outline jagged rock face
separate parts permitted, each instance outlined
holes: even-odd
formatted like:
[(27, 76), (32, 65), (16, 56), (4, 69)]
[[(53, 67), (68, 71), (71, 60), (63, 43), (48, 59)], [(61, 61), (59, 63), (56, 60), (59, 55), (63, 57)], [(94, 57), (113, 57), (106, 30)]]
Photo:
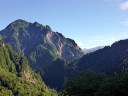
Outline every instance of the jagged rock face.
[(69, 39), (64, 37), (62, 34), (57, 32), (58, 33), (53, 32), (49, 32), (48, 34), (47, 32), (46, 38), (48, 39), (49, 43), (53, 44), (54, 47), (55, 45), (56, 50), (56, 54), (62, 57), (67, 60), (73, 60), (79, 57), (81, 57), (82, 54), (80, 54), (80, 51), (82, 53), (82, 50), (78, 47), (74, 40)]
[(16, 52), (21, 53), (21, 54), (26, 56), (27, 57), (29, 62), (32, 67), (35, 67), (35, 64), (40, 65), (42, 66), (52, 62), (53, 61), (59, 57), (61, 57), (67, 60), (73, 60), (82, 56), (83, 54), (82, 50), (78, 47), (74, 40), (73, 40), (66, 38), (61, 34), (57, 32), (53, 32), (49, 26), (44, 26), (36, 22), (34, 23), (30, 23), (23, 20), (18, 20), (14, 22), (7, 26), (4, 30), (0, 31), (0, 34), (4, 42), (10, 44)]

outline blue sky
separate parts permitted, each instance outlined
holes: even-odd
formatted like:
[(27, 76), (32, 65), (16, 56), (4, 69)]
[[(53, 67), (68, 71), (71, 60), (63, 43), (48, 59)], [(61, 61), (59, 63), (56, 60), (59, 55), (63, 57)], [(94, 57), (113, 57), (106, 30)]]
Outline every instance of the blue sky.
[(18, 19), (23, 19), (30, 22), (34, 22), (36, 21), (44, 25), (48, 25), (53, 29), (51, 30), (56, 31), (62, 33), (65, 37), (74, 39), (78, 44), (80, 47), (84, 48), (89, 48), (102, 45), (110, 45), (114, 42), (119, 40), (128, 38), (128, 0), (0, 0), (0, 30), (4, 29), (8, 24)]

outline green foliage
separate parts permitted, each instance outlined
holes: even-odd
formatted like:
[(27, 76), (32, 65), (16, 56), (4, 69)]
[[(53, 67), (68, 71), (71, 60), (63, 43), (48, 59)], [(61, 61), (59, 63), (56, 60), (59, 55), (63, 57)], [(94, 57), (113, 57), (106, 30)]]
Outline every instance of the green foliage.
[(65, 86), (66, 87), (64, 91), (63, 89), (63, 92), (59, 93), (62, 95), (60, 96), (128, 96), (128, 83), (127, 85), (128, 79), (128, 72), (127, 72), (123, 75), (118, 75), (112, 78), (106, 76), (105, 74), (101, 73), (95, 73), (91, 71), (83, 71), (79, 73), (77, 77), (71, 80), (68, 80)]
[(94, 95), (98, 90), (100, 87), (100, 86), (105, 78), (106, 78), (106, 75), (102, 73), (98, 74), (95, 73), (91, 71), (82, 71), (84, 72), (79, 72), (78, 76), (74, 79), (72, 80), (68, 80), (65, 86), (66, 88), (63, 92), (64, 95), (75, 96), (94, 96)]
[[(6, 95), (7, 96), (7, 95), (12, 96), (8, 94), (12, 94), (16, 96), (34, 96), (32, 95), (40, 96), (44, 96), (43, 93), (47, 94), (46, 95), (50, 96), (54, 96), (54, 95), (47, 95), (49, 94), (53, 94), (52, 92), (50, 93), (50, 92), (46, 85), (42, 82), (41, 84), (35, 83), (31, 83), (22, 78), (18, 77), (14, 74), (12, 74), (12, 73), (8, 71), (3, 69), (3, 68), (0, 67), (0, 79), (1, 83), (0, 88), (0, 94), (5, 94), (4, 95), (5, 96), (6, 93)], [(53, 93), (55, 94), (55, 92)], [(3, 95), (1, 95), (0, 95), (1, 96)]]
[[(35, 50), (31, 53), (29, 58), (31, 58), (29, 60), (32, 67), (36, 67), (38, 65), (39, 68), (40, 66), (40, 68), (45, 66), (45, 64), (48, 64), (56, 59), (58, 57), (56, 55), (51, 52), (53, 51), (51, 51), (43, 46), (44, 45), (39, 44), (41, 45), (37, 46)], [(38, 69), (36, 71), (40, 69), (38, 68)], [(46, 58), (41, 58), (44, 57)]]
[[(35, 74), (30, 68), (28, 65), (28, 62), (26, 58), (20, 54), (13, 51), (11, 47), (8, 45), (4, 44), (4, 42), (0, 40), (0, 96), (57, 96), (57, 95), (56, 91), (48, 88), (42, 80), (39, 74)], [(27, 76), (27, 77), (25, 76), (26, 74)], [(28, 78), (30, 79), (27, 79)]]

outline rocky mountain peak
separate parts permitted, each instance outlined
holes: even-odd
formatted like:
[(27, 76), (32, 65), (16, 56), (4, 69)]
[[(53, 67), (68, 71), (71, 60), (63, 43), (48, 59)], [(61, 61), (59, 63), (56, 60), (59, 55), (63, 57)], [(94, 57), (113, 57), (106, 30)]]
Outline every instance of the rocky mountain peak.
[[(24, 20), (23, 20), (20, 19), (13, 22), (7, 27), (4, 30), (0, 31), (0, 34), (4, 42), (10, 44), (16, 52), (21, 53), (28, 58), (30, 64), (33, 65), (38, 63), (42, 64), (42, 66), (49, 63), (58, 58), (63, 58), (70, 61), (81, 57), (82, 55), (83, 57), (83, 53), (80, 47), (76, 44), (74, 40), (67, 38), (64, 37), (61, 33), (52, 31), (52, 30), (49, 25), (43, 26), (44, 25), (37, 23), (39, 22), (30, 23)], [(44, 60), (42, 59), (43, 57), (44, 59)], [(48, 59), (50, 58), (51, 60)]]

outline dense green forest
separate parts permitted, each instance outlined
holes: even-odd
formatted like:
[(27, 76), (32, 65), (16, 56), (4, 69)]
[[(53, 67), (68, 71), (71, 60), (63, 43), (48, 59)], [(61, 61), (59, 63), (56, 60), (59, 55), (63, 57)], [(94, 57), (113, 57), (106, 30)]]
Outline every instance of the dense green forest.
[(64, 91), (59, 94), (62, 96), (128, 96), (128, 72), (124, 73), (126, 74), (120, 75), (116, 75), (116, 76), (112, 78), (113, 77), (109, 77), (103, 73), (96, 73), (92, 71), (82, 71), (78, 73), (77, 77), (76, 77), (73, 79), (68, 80), (65, 86), (66, 88), (63, 90)]
[(55, 90), (48, 88), (42, 80), (39, 74), (35, 74), (30, 68), (28, 64), (28, 62), (26, 58), (20, 54), (13, 51), (11, 47), (3, 42), (4, 41), (0, 40), (0, 96), (32, 96), (57, 96), (57, 94)]

